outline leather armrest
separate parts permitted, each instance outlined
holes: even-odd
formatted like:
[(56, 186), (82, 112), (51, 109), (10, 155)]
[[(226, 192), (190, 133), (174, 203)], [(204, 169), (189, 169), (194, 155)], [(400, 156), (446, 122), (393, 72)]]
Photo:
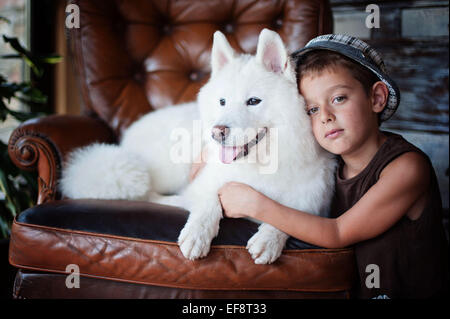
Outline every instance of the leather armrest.
[[(326, 249), (310, 245), (293, 238), (289, 238), (281, 256), (271, 265), (256, 265), (245, 247), (249, 239), (258, 229), (258, 225), (246, 219), (222, 218), (218, 234), (211, 243), (211, 248), (207, 256), (198, 260), (189, 260), (183, 256), (177, 242), (178, 237), (188, 218), (188, 211), (176, 207), (141, 201), (83, 199), (54, 201), (28, 209), (15, 218), (11, 233), (9, 262), (17, 268), (54, 273), (66, 274), (67, 264), (77, 264), (81, 276), (145, 285), (179, 289), (236, 292), (278, 291), (283, 292), (293, 291), (311, 293), (348, 293), (353, 287), (357, 274), (353, 249)], [(192, 298), (184, 291), (178, 290), (177, 295)], [(62, 288), (67, 290), (63, 282)]]
[[(187, 222), (189, 212), (182, 208), (142, 201), (83, 199), (64, 199), (32, 207), (24, 211), (16, 218), (16, 223), (34, 225), (80, 232), (116, 236), (123, 238), (177, 243), (179, 234)], [(245, 246), (252, 235), (257, 232), (259, 225), (246, 219), (222, 218), (220, 224), (220, 233), (212, 242), (212, 246), (229, 245)], [(285, 249), (322, 249), (320, 247), (306, 243), (289, 236)]]
[(37, 169), (39, 190), (37, 203), (39, 204), (56, 199), (56, 186), (64, 159), (70, 151), (76, 148), (96, 142), (114, 143), (116, 139), (112, 130), (101, 120), (85, 116), (63, 115), (54, 115), (41, 118), (32, 119), (23, 123), (17, 128), (13, 132), (10, 137), (8, 148), (9, 155), (14, 164), (21, 169), (33, 171)]

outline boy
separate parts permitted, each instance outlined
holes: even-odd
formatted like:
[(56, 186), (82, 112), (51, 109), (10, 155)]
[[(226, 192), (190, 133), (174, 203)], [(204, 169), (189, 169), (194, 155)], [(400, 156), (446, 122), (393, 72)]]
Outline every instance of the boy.
[[(352, 37), (337, 35), (324, 35), (311, 40), (304, 48), (293, 55), (297, 63), (299, 92), (304, 96), (314, 135), (320, 145), (327, 150), (337, 155), (340, 163), (336, 178), (336, 192), (330, 218), (323, 218), (283, 206), (244, 184), (231, 182), (220, 188), (219, 197), (226, 217), (251, 217), (270, 224), (290, 235), (306, 242), (326, 248), (354, 247), (359, 275), (359, 282), (356, 292), (359, 298), (370, 298), (385, 296), (392, 298), (404, 298), (431, 297), (444, 293), (447, 286), (448, 248), (442, 224), (441, 201), (435, 173), (427, 156), (400, 136), (379, 130), (379, 125), (394, 113), (399, 103), (399, 92), (394, 82), (387, 76), (381, 56), (364, 42)], [(380, 288), (369, 288), (365, 282), (369, 273), (365, 271), (370, 264), (378, 266), (380, 277)]]

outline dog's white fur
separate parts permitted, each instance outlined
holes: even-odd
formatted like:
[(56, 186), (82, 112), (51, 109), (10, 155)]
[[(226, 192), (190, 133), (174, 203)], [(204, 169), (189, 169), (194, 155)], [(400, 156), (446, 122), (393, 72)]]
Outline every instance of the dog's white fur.
[[(295, 72), (281, 38), (274, 32), (265, 29), (260, 33), (256, 56), (235, 54), (223, 34), (217, 31), (214, 36), (211, 60), (212, 74), (211, 79), (200, 91), (196, 102), (164, 108), (145, 115), (126, 130), (119, 145), (94, 144), (73, 153), (63, 172), (61, 187), (63, 194), (72, 198), (130, 199), (149, 200), (184, 207), (190, 211), (189, 218), (178, 239), (181, 251), (190, 260), (208, 255), (212, 239), (218, 234), (222, 210), (217, 194), (219, 188), (229, 181), (246, 183), (262, 193), (286, 206), (315, 214), (325, 215), (328, 211), (334, 187), (335, 161), (331, 155), (319, 147), (312, 134), (309, 117), (306, 115), (304, 101), (297, 91)], [(226, 164), (218, 160), (222, 145), (211, 138), (211, 128), (216, 125), (228, 125), (231, 134), (222, 142), (231, 146), (245, 128), (269, 128), (268, 132), (264, 138), (277, 146), (277, 152), (266, 156), (276, 156), (278, 168), (274, 174), (261, 174), (262, 161), (251, 162), (247, 159), (254, 152), (264, 155), (257, 147), (250, 148), (249, 155)], [(204, 143), (208, 149), (208, 162), (190, 185), (188, 179), (191, 163), (174, 163), (171, 151), (176, 142), (171, 135), (174, 129), (183, 129), (193, 135), (193, 121), (201, 119)], [(249, 240), (247, 247), (256, 263), (271, 263), (280, 256), (288, 236), (271, 225), (263, 223), (256, 234)], [(262, 101), (257, 105), (247, 106), (246, 101), (252, 97), (257, 97)], [(224, 97), (227, 105), (221, 106), (219, 102)], [(177, 192), (178, 196), (160, 196)], [(276, 129), (276, 136), (270, 129)]]

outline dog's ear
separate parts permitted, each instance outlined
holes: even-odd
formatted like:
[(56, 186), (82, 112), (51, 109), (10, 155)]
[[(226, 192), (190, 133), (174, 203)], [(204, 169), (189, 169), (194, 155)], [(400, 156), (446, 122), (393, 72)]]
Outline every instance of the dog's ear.
[(279, 35), (275, 32), (267, 29), (263, 29), (259, 36), (256, 57), (259, 62), (267, 69), (272, 72), (277, 73), (284, 73), (288, 65), (288, 56), (287, 51)]
[(212, 77), (219, 71), (228, 63), (233, 59), (235, 54), (233, 49), (230, 45), (225, 36), (222, 32), (216, 31), (214, 34), (212, 50), (211, 57), (211, 61)]

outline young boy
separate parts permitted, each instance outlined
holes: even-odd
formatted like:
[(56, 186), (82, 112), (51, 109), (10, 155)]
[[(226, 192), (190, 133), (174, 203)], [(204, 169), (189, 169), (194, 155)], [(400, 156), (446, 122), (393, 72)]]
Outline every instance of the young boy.
[[(244, 184), (231, 182), (220, 188), (219, 197), (226, 217), (251, 217), (270, 224), (290, 235), (308, 243), (327, 248), (354, 247), (359, 275), (357, 296), (361, 298), (373, 298), (379, 296), (394, 298), (432, 297), (446, 292), (448, 285), (448, 246), (442, 224), (441, 201), (435, 173), (427, 156), (400, 136), (379, 130), (379, 125), (394, 113), (399, 103), (399, 92), (394, 82), (387, 76), (381, 56), (364, 42), (352, 37), (337, 35), (324, 35), (311, 40), (305, 48), (292, 55), (297, 62), (299, 92), (304, 96), (314, 135), (320, 145), (327, 150), (337, 155), (340, 164), (336, 177), (336, 190), (330, 218), (323, 218), (283, 206)], [(365, 283), (374, 265), (378, 266), (380, 278), (380, 288), (375, 288)]]

